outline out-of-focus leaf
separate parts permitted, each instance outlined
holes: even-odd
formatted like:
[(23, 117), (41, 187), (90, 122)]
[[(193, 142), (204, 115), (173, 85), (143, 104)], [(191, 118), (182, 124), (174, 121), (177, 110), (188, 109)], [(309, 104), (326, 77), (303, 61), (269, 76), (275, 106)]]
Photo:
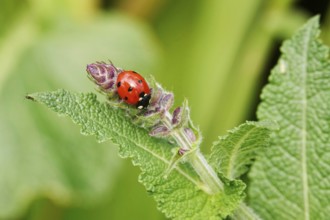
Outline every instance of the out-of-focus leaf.
[(0, 92), (0, 177), (0, 218), (6, 218), (18, 216), (35, 200), (42, 197), (50, 198), (56, 205), (86, 205), (95, 204), (104, 200), (105, 192), (111, 189), (119, 165), (115, 148), (107, 144), (96, 144), (94, 138), (82, 137), (72, 124), (60, 119), (45, 111), (41, 111), (32, 104), (24, 101), (24, 97), (28, 92), (65, 87), (82, 90), (91, 90), (92, 86), (85, 75), (85, 65), (98, 59), (103, 60), (114, 57), (114, 62), (121, 64), (131, 64), (147, 72), (152, 70), (159, 57), (157, 44), (147, 26), (119, 14), (101, 17), (88, 24), (75, 24), (68, 21), (42, 34), (36, 43), (22, 55), (21, 60), (16, 61), (17, 65), (10, 68), (7, 80), (3, 82)]
[[(302, 24), (301, 19), (297, 19), (300, 15), (289, 11), (295, 0), (283, 1), (274, 0), (266, 1), (255, 0), (249, 1), (191, 1), (183, 0), (167, 6), (157, 24), (157, 29), (162, 40), (166, 46), (166, 65), (163, 69), (163, 74), (159, 77), (165, 86), (173, 90), (176, 95), (176, 101), (181, 102), (182, 98), (187, 97), (192, 108), (192, 118), (200, 127), (205, 137), (203, 146), (211, 146), (211, 142), (220, 134), (244, 121), (251, 116), (255, 104), (261, 76), (267, 62), (269, 53), (272, 48), (275, 36), (279, 29), (293, 32), (294, 28)], [(284, 14), (288, 14), (285, 19), (281, 20)]]

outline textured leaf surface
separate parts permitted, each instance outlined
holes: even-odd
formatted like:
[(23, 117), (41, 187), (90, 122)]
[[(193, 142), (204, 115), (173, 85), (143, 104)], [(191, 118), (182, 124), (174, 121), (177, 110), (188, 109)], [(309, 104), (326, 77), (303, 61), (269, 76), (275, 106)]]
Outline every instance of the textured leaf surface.
[(269, 83), (264, 89), (262, 95), (262, 102), (258, 110), (258, 116), (260, 120), (274, 120), (278, 122), (279, 128), (272, 137), (270, 150), (266, 152), (262, 158), (255, 163), (250, 176), (252, 181), (249, 194), (252, 207), (265, 219), (329, 219), (330, 207), (330, 104), (330, 64), (328, 58), (329, 49), (317, 40), (319, 33), (318, 16), (312, 19), (289, 40), (283, 43), (282, 55), (277, 66), (273, 70), (269, 79)]
[(230, 131), (228, 135), (221, 137), (219, 141), (215, 142), (212, 148), (212, 152), (210, 156), (210, 160), (212, 164), (217, 170), (218, 172), (223, 173), (223, 175), (230, 179), (234, 179), (238, 178), (248, 170), (248, 166), (252, 163), (256, 156), (268, 143), (270, 130), (272, 123), (268, 122), (247, 122)]
[(95, 135), (99, 141), (104, 141), (110, 139), (115, 143), (119, 145), (121, 157), (131, 157), (134, 165), (140, 166), (142, 171), (139, 179), (145, 186), (148, 192), (153, 195), (158, 204), (159, 209), (163, 211), (168, 217), (180, 219), (217, 219), (221, 216), (226, 216), (235, 208), (242, 198), (243, 185), (236, 182), (228, 183), (225, 187), (225, 192), (210, 196), (199, 188), (200, 184), (198, 176), (190, 168), (187, 163), (178, 165), (166, 179), (164, 179), (164, 172), (169, 165), (172, 155), (171, 151), (172, 145), (163, 140), (150, 137), (147, 131), (131, 123), (130, 119), (126, 117), (123, 111), (119, 109), (113, 108), (107, 104), (98, 102), (94, 94), (80, 94), (72, 93), (62, 90), (54, 92), (32, 94), (31, 97), (37, 101), (41, 102), (59, 114), (70, 116), (74, 122), (82, 126), (81, 132), (86, 135)]

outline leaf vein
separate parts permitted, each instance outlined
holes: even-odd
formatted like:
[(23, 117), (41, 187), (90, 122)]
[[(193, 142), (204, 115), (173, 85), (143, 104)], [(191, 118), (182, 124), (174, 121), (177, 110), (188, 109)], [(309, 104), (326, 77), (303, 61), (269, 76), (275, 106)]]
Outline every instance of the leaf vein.
[(302, 72), (302, 84), (303, 88), (301, 89), (302, 107), (302, 113), (301, 117), (302, 121), (301, 134), (301, 158), (302, 178), (303, 190), (304, 212), (304, 218), (307, 220), (309, 219), (309, 199), (308, 192), (309, 188), (308, 184), (307, 157), (306, 153), (307, 143), (307, 121), (306, 123), (307, 117), (306, 118), (307, 112), (307, 76), (308, 72), (307, 68), (308, 58), (308, 53), (311, 35), (311, 31), (312, 29), (311, 27), (307, 29), (307, 32), (304, 37), (303, 52)]

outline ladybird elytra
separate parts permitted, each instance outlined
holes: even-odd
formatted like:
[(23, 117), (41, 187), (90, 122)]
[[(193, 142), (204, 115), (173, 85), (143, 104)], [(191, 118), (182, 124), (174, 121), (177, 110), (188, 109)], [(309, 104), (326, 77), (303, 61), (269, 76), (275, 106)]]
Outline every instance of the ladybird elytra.
[(134, 71), (129, 70), (125, 70), (125, 71), (120, 72), (117, 77), (116, 83), (117, 87), (117, 92), (120, 98), (124, 100), (127, 104), (134, 105), (139, 109), (147, 108), (151, 97), (150, 90), (148, 83), (146, 81), (141, 75)]

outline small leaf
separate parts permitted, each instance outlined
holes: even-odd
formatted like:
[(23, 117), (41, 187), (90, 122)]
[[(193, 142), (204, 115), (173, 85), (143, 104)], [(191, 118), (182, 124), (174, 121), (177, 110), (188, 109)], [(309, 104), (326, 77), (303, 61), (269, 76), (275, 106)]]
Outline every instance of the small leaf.
[(158, 208), (165, 213), (167, 217), (177, 219), (214, 219), (227, 216), (236, 208), (244, 196), (243, 192), (245, 185), (240, 181), (230, 181), (223, 177), (225, 184), (224, 192), (212, 195), (210, 195), (201, 190), (201, 183), (198, 176), (192, 169), (188, 163), (178, 164), (173, 170), (167, 178), (164, 178), (164, 172), (171, 162), (172, 154), (171, 150), (173, 146), (165, 140), (155, 138), (149, 136), (148, 131), (134, 124), (131, 119), (125, 116), (125, 111), (118, 108), (114, 108), (107, 104), (98, 102), (94, 94), (81, 94), (73, 93), (63, 90), (40, 93), (29, 95), (29, 97), (44, 104), (54, 111), (62, 115), (68, 115), (76, 123), (82, 126), (81, 132), (86, 135), (95, 135), (99, 141), (105, 141), (110, 139), (115, 143), (119, 145), (119, 152), (122, 157), (128, 157), (132, 158), (133, 164), (141, 167), (142, 173), (138, 180), (144, 184), (148, 192), (154, 197), (158, 204)]
[(230, 179), (234, 179), (238, 178), (242, 175), (248, 170), (248, 166), (252, 164), (258, 153), (268, 144), (269, 138), (270, 129), (273, 125), (269, 122), (247, 122), (230, 131), (228, 135), (221, 137), (218, 141), (213, 144), (212, 151), (210, 158), (211, 164), (216, 168), (219, 173), (223, 173), (226, 177)]
[(285, 41), (281, 49), (282, 53), (277, 66), (273, 70), (269, 79), (269, 83), (262, 92), (262, 102), (258, 109), (258, 119), (263, 120), (276, 120), (279, 126), (279, 130), (275, 131), (270, 140), (271, 147), (254, 164), (250, 174), (251, 181), (250, 192), (250, 205), (265, 219), (329, 219), (330, 207), (330, 140), (330, 63), (328, 59), (329, 49), (318, 40), (319, 32), (319, 17), (314, 17), (289, 40)]

